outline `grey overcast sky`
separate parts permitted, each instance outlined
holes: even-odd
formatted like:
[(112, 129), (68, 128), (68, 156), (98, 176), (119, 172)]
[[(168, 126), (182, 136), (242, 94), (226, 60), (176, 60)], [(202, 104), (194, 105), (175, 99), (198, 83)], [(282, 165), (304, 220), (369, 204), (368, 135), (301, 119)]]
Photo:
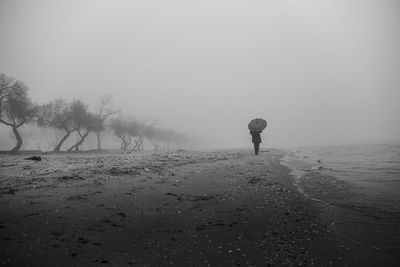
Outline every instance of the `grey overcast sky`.
[(0, 0), (0, 72), (21, 80), (29, 86), (32, 99), (39, 104), (59, 97), (67, 99), (83, 99), (93, 108), (100, 95), (113, 94), (116, 107), (138, 118), (158, 119), (163, 127), (174, 129), (204, 137), (210, 147), (238, 147), (251, 146), (246, 124), (251, 118), (260, 117), (267, 119), (269, 126), (262, 135), (265, 147), (281, 147), (362, 142), (382, 142), (400, 139), (400, 2), (395, 0), (303, 0), (250, 1), (220, 0), (183, 1), (169, 0), (152, 1), (86, 0), (61, 1), (55, 0)]

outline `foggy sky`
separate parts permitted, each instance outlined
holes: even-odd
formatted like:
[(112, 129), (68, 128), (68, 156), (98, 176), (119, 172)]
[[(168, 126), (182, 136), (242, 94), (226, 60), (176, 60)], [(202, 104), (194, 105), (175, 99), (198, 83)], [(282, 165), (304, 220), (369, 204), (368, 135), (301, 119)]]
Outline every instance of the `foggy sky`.
[(113, 93), (116, 107), (140, 119), (158, 119), (161, 126), (203, 137), (209, 147), (243, 147), (251, 145), (247, 127), (248, 121), (256, 117), (265, 118), (270, 125), (262, 135), (264, 147), (281, 147), (368, 142), (382, 142), (400, 139), (400, 6), (397, 1), (310, 0), (306, 1), (220, 1), (216, 0), (186, 1), (133, 1), (97, 0), (87, 1), (25, 0), (1, 0), (0, 5), (0, 72), (21, 80), (29, 86), (32, 99), (39, 104), (58, 97), (82, 99), (93, 107), (100, 96)]

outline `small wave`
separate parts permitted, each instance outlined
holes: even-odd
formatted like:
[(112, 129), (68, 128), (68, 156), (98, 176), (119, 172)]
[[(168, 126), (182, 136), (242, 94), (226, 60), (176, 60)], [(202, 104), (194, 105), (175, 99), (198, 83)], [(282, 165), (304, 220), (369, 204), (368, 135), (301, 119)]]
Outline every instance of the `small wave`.
[(314, 166), (310, 168), (312, 169), (310, 170), (321, 170), (324, 168), (321, 166)]
[(323, 203), (329, 205), (330, 205), (329, 203), (317, 198), (313, 197), (312, 197), (303, 190), (300, 186), (296, 180), (294, 183), (294, 184), (297, 190), (308, 199), (318, 202)]
[(294, 179), (294, 183), (293, 183), (297, 190), (308, 199), (329, 205), (330, 204), (320, 199), (312, 197), (305, 192), (301, 187), (299, 184), (300, 179), (302, 179), (306, 173), (305, 169), (306, 170), (310, 170), (310, 166), (304, 166), (308, 164), (298, 159), (304, 156), (297, 154), (296, 156), (294, 152), (295, 151), (289, 151), (282, 159), (280, 163), (282, 165), (287, 167), (291, 170), (290, 174)]
[(374, 179), (368, 178), (366, 179), (362, 179), (365, 181), (372, 181), (376, 183), (400, 183), (400, 181), (397, 179)]

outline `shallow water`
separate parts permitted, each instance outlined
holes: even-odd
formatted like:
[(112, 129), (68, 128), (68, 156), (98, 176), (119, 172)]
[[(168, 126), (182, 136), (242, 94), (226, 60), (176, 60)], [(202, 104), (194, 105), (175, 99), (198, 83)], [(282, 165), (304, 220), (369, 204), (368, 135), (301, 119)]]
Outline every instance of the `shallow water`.
[(364, 240), (372, 246), (388, 251), (393, 255), (400, 256), (400, 144), (387, 144), (381, 145), (332, 146), (307, 148), (289, 151), (281, 162), (293, 170), (292, 174), (300, 191), (312, 199), (323, 202), (341, 209), (341, 223), (348, 225), (359, 225), (363, 227), (374, 227), (373, 234)]

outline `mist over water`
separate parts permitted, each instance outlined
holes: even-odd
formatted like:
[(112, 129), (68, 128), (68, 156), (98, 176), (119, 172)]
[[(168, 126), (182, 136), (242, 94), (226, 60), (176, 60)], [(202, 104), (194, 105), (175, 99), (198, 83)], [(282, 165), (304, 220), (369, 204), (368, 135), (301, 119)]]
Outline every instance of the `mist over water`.
[[(341, 231), (351, 235), (352, 231), (357, 232), (357, 228), (364, 228), (364, 234), (355, 238), (364, 246), (374, 246), (387, 253), (399, 256), (398, 248), (400, 232), (398, 228), (400, 221), (400, 142), (381, 145), (326, 146), (299, 149), (290, 151), (284, 158), (282, 163), (292, 169), (296, 180), (296, 184), (302, 193), (312, 199), (339, 209), (337, 223), (344, 226)], [(352, 228), (352, 224), (357, 226)]]
[[(374, 145), (332, 146), (311, 147), (290, 151), (284, 158), (283, 163), (296, 170), (295, 175), (298, 182), (299, 186), (306, 186), (317, 181), (320, 185), (314, 184), (306, 189), (312, 196), (320, 198), (333, 204), (342, 205), (347, 207), (356, 206), (367, 206), (398, 213), (400, 212), (400, 200), (398, 192), (400, 191), (400, 143), (391, 143), (393, 144)], [(325, 189), (315, 188), (325, 183), (332, 183), (328, 194)], [(326, 195), (319, 195), (320, 190)], [(319, 177), (314, 181), (312, 176)], [(353, 194), (358, 197), (352, 197)]]
[[(397, 139), (400, 134), (399, 114), (400, 84), (400, 28), (399, 4), (395, 1), (250, 1), (193, 1), (55, 1), (51, 0), (29, 1), (4, 0), (0, 4), (0, 72), (22, 81), (29, 86), (31, 99), (37, 103), (45, 103), (55, 98), (82, 99), (93, 109), (99, 96), (113, 94), (115, 107), (136, 118), (145, 121), (157, 121), (160, 126), (177, 130), (200, 138), (198, 146), (208, 148), (251, 147), (247, 124), (252, 118), (261, 117), (268, 121), (268, 126), (262, 135), (262, 147), (286, 147), (329, 144), (383, 142)], [(1, 125), (2, 141), (9, 131)]]
[[(0, 203), (0, 242), (3, 264), (42, 266), (51, 262), (84, 266), (97, 264), (140, 265), (279, 266), (283, 265), (342, 266), (400, 266), (400, 8), (400, 1), (394, 0), (200, 0), (0, 0)], [(255, 117), (260, 124), (248, 125)]]

